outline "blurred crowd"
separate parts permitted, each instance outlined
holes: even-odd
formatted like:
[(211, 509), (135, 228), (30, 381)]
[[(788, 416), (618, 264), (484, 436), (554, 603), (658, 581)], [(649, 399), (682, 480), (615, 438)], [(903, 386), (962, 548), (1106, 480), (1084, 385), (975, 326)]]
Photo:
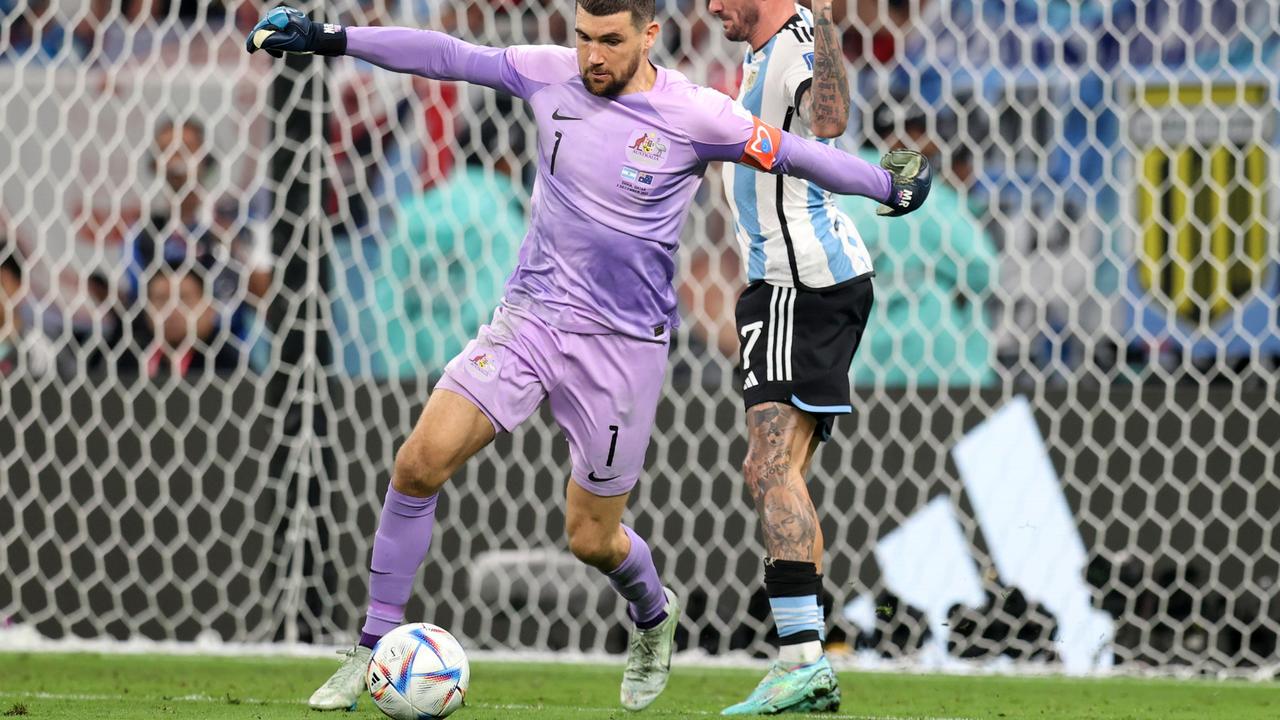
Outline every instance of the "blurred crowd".
[[(855, 86), (855, 112), (843, 146), (873, 162), (888, 148), (906, 146), (928, 153), (941, 173), (928, 205), (903, 222), (880, 219), (866, 201), (840, 201), (873, 253), (878, 272), (875, 317), (852, 376), (856, 383), (924, 387), (986, 386), (1007, 379), (1070, 376), (1072, 368), (1110, 369), (1192, 361), (1164, 343), (1138, 342), (1118, 331), (1124, 270), (1109, 221), (1121, 208), (1109, 155), (1119, 122), (1105, 89), (1124, 68), (1249, 68), (1275, 58), (1280, 26), (1250, 22), (1269, 6), (1255, 0), (1084, 0), (838, 0), (834, 7)], [(498, 301), (524, 231), (536, 160), (530, 121), (522, 104), (481, 89), (400, 77), (343, 58), (329, 66), (328, 182), (322, 199), (331, 239), (327, 287), (339, 363), (347, 372), (391, 378), (434, 374), (471, 337)], [(251, 193), (229, 203), (212, 180), (226, 161), (198, 113), (157, 106), (149, 128), (144, 201), (122, 238), (119, 264), (88, 268), (73, 281), (82, 306), (60, 312), (73, 322), (50, 324), (31, 297), (30, 266), (41, 261), (37, 240), (10, 229), (0, 239), (0, 372), (73, 373), (101, 369), (147, 376), (262, 369), (263, 310), (282, 290), (264, 219), (248, 223)], [(245, 62), (238, 42), (268, 4), (257, 0), (87, 0), (72, 9), (49, 0), (0, 0), (0, 66), (89, 67), (143, 73), (154, 62)], [(570, 43), (573, 4), (560, 1), (469, 0), (440, 4), (419, 0), (354, 0), (329, 11), (339, 23), (425, 25), (483, 44)], [(732, 310), (741, 275), (723, 196), (710, 173), (690, 221), (680, 288), (693, 352), (736, 357)], [(727, 42), (700, 0), (659, 0), (664, 29), (657, 59), (729, 94), (736, 94), (742, 48)]]
[(66, 375), (111, 371), (128, 376), (184, 375), (204, 370), (231, 371), (244, 366), (258, 303), (270, 289), (274, 259), (262, 242), (234, 229), (228, 219), (212, 206), (206, 184), (216, 166), (203, 125), (198, 120), (160, 120), (145, 164), (158, 183), (146, 216), (130, 227), (118, 266), (94, 270), (80, 278), (71, 295), (80, 299), (79, 307), (46, 307), (34, 293), (25, 268), (40, 246), (0, 232), (0, 257), (5, 281), (0, 284), (0, 375), (22, 370), (38, 376), (56, 373)]

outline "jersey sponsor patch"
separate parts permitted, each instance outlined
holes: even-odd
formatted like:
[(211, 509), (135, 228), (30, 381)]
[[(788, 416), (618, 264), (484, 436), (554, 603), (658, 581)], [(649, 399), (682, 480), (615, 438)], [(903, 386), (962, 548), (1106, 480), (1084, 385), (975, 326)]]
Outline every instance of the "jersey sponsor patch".
[(776, 161), (781, 140), (781, 131), (756, 117), (752, 117), (753, 126), (751, 138), (747, 143), (742, 156), (739, 161), (752, 167), (766, 172), (772, 169)]
[(627, 155), (631, 162), (644, 167), (659, 168), (665, 163), (669, 147), (668, 140), (652, 130), (638, 130), (632, 132), (627, 141)]

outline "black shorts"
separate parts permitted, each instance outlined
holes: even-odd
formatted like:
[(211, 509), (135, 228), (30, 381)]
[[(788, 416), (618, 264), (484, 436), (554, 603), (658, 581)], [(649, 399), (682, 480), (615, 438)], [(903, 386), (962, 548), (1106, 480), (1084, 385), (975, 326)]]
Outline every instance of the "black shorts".
[(750, 285), (739, 298), (736, 310), (736, 321), (740, 343), (740, 363), (737, 378), (742, 389), (746, 409), (763, 402), (782, 402), (808, 412), (817, 419), (822, 440), (830, 436), (835, 416), (852, 412), (849, 373), (852, 360), (865, 331), (873, 301), (872, 283), (869, 275), (825, 292), (781, 287), (759, 282)]

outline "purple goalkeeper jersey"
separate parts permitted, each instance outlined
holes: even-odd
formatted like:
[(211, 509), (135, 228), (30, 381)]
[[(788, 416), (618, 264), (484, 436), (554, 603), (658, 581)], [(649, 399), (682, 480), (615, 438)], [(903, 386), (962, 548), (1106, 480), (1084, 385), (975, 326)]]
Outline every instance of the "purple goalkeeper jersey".
[[(401, 28), (349, 28), (347, 53), (389, 69), (445, 80), (468, 80), (516, 95), (531, 103), (538, 127), (538, 173), (533, 192), (530, 228), (520, 250), (518, 264), (506, 285), (504, 303), (516, 310), (533, 313), (560, 330), (582, 333), (613, 333), (664, 341), (679, 319), (673, 283), (677, 242), (689, 207), (709, 161), (746, 161), (776, 172), (788, 170), (782, 133), (756, 120), (726, 95), (694, 84), (678, 72), (659, 67), (651, 90), (610, 97), (594, 96), (582, 85), (575, 50), (556, 46), (517, 46), (503, 49), (474, 46), (439, 33)], [(889, 195), (888, 173), (867, 164), (848, 191), (883, 199)], [(828, 148), (793, 147), (805, 141), (790, 136), (793, 173), (831, 171), (832, 167), (811, 168), (806, 153), (822, 155)], [(825, 156), (816, 164), (837, 162)]]

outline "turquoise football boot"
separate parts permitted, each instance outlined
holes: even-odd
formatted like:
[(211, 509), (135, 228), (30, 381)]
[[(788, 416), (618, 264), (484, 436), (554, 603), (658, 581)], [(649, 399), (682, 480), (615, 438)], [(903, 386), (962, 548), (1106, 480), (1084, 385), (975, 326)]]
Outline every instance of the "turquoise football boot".
[(765, 677), (747, 699), (722, 711), (721, 715), (769, 715), (787, 713), (833, 712), (838, 710), (840, 705), (840, 693), (836, 676), (825, 656), (807, 665), (791, 666), (775, 662)]

